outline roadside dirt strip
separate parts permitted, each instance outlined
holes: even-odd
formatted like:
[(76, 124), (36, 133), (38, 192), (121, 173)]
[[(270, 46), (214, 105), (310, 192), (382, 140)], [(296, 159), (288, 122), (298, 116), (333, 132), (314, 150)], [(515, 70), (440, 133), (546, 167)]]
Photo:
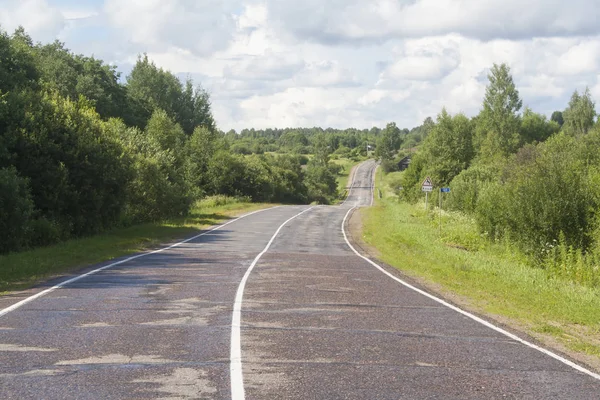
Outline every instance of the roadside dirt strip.
[[(69, 283), (0, 316), (0, 398), (5, 399), (245, 399), (599, 399), (600, 376), (533, 348), (517, 337), (512, 337), (396, 280), (394, 272), (382, 270), (353, 252), (344, 238), (343, 222), (352, 208), (371, 204), (375, 162), (367, 161), (357, 169), (349, 199), (340, 207), (283, 206), (252, 214), (180, 245), (130, 260)], [(0, 312), (47, 288), (38, 289), (0, 298)]]

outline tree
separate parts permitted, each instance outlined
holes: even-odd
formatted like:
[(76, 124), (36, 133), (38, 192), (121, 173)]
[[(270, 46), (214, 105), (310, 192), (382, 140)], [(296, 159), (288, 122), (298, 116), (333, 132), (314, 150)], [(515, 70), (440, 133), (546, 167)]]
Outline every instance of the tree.
[(516, 151), (522, 142), (519, 133), (521, 120), (518, 113), (522, 106), (522, 103), (510, 72), (510, 68), (505, 64), (498, 65), (494, 64), (488, 76), (489, 82), (487, 87), (482, 110), (478, 118), (479, 130), (480, 156), (484, 159), (489, 159), (499, 156), (504, 157)]
[(521, 128), (521, 136), (524, 143), (542, 142), (560, 130), (560, 125), (554, 121), (548, 121), (545, 115), (540, 114), (533, 112), (530, 108), (526, 108), (523, 114)]
[(437, 122), (430, 132), (423, 145), (423, 151), (426, 155), (426, 170), (436, 183), (445, 185), (450, 183), (454, 177), (467, 168), (468, 168), (474, 156), (474, 151), (472, 142), (473, 130), (470, 120), (464, 114), (459, 114), (453, 117), (447, 113), (445, 107), (437, 118)]
[(327, 167), (329, 163), (331, 151), (330, 145), (329, 145), (325, 135), (323, 134), (319, 134), (314, 137), (313, 142), (313, 150), (314, 156), (313, 160), (314, 164)]
[(28, 185), (28, 180), (20, 177), (15, 168), (0, 168), (0, 254), (19, 249), (27, 243), (31, 220), (34, 212), (34, 207)]
[(553, 113), (552, 112), (551, 121), (555, 122), (561, 127), (563, 126), (564, 122), (563, 113), (560, 111), (555, 111)]
[(126, 186), (130, 176), (128, 167), (122, 156), (123, 150), (117, 139), (107, 134), (103, 123), (91, 105), (82, 98), (75, 102), (66, 99), (55, 93), (43, 94), (33, 94), (23, 99), (20, 105), (26, 112), (8, 128), (8, 134), (14, 138), (10, 150), (14, 155), (12, 162), (19, 175), (29, 180), (33, 202), (40, 215), (54, 226), (55, 233), (53, 237), (64, 238), (74, 235), (90, 234), (113, 226), (118, 220), (126, 200)]
[(153, 112), (159, 109), (164, 110), (171, 119), (179, 124), (187, 135), (191, 135), (196, 127), (203, 126), (211, 130), (217, 129), (210, 108), (211, 104), (208, 93), (201, 86), (194, 87), (193, 82), (189, 79), (183, 84), (175, 75), (158, 67), (145, 55), (139, 57), (127, 80), (127, 94), (132, 100), (139, 115), (138, 119), (145, 127), (145, 122)]
[(204, 127), (197, 127), (187, 143), (188, 158), (187, 163), (187, 179), (191, 182), (198, 194), (203, 193), (209, 193), (210, 189), (210, 183), (207, 176), (210, 162), (217, 152), (226, 150), (227, 144), (222, 134)]
[(393, 123), (388, 123), (386, 127), (382, 132), (380, 136), (377, 140), (375, 154), (376, 158), (377, 157), (383, 161), (388, 161), (393, 159), (395, 153), (400, 147), (402, 142), (401, 133), (400, 129)]
[(564, 119), (564, 123), (563, 128), (566, 133), (577, 136), (584, 135), (593, 127), (596, 115), (595, 104), (591, 97), (591, 94), (588, 87), (581, 96), (576, 90), (573, 94), (567, 108), (563, 113)]
[(4, 32), (0, 30), (0, 95), (16, 89), (33, 88), (37, 88), (37, 84), (39, 77), (39, 72), (35, 63), (35, 59), (31, 50), (31, 38), (25, 34), (21, 27), (15, 33), (12, 38)]

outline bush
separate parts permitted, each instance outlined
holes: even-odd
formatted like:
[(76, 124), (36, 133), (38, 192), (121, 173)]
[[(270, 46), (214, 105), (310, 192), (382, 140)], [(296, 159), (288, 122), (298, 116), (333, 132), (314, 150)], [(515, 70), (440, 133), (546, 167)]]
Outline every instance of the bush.
[(538, 257), (547, 244), (559, 240), (560, 235), (564, 233), (564, 244), (586, 251), (593, 242), (592, 234), (596, 220), (595, 213), (598, 207), (595, 197), (595, 188), (590, 185), (588, 162), (581, 157), (580, 145), (573, 138), (560, 134), (537, 146), (526, 146), (508, 162), (502, 177), (504, 181), (488, 186), (483, 192), (477, 206), (477, 220), (482, 229), (498, 237), (507, 235), (529, 253)]
[(23, 116), (6, 134), (14, 137), (14, 165), (21, 176), (28, 178), (35, 207), (43, 218), (64, 225), (58, 230), (74, 235), (90, 234), (112, 227), (118, 222), (126, 200), (126, 186), (131, 174), (122, 157), (123, 149), (116, 139), (107, 133), (102, 120), (84, 98), (74, 103), (55, 94), (31, 95), (24, 99), (22, 106), (26, 111)]
[(28, 233), (31, 228), (30, 221), (34, 208), (28, 185), (28, 180), (19, 176), (14, 168), (4, 168), (0, 170), (0, 253), (18, 250), (27, 245)]
[(308, 191), (308, 199), (312, 202), (317, 202), (321, 204), (329, 204), (337, 195), (337, 183), (335, 175), (332, 173), (331, 169), (326, 166), (312, 162), (309, 163), (305, 173), (305, 180)]
[(31, 246), (46, 246), (65, 240), (69, 237), (69, 233), (65, 225), (50, 221), (42, 217), (31, 221), (30, 226), (29, 242)]
[(385, 174), (392, 172), (398, 171), (398, 166), (396, 161), (394, 160), (383, 160), (381, 163), (381, 167)]
[(498, 173), (497, 168), (487, 165), (475, 165), (470, 168), (463, 171), (453, 179), (450, 185), (451, 191), (447, 197), (446, 206), (450, 209), (469, 213), (473, 213), (476, 209), (480, 194), (485, 188), (498, 179)]

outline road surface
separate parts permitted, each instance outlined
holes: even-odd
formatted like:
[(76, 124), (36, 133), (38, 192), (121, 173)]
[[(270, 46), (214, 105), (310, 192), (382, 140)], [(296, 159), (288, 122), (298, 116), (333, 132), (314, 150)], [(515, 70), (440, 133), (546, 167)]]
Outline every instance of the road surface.
[[(159, 252), (127, 260), (54, 289), (35, 299), (29, 298), (62, 281), (29, 291), (0, 298), (0, 399), (481, 399), (600, 399), (600, 379), (576, 369), (396, 281), (350, 249), (341, 226), (350, 209), (371, 204), (375, 162), (369, 161), (358, 167), (348, 200), (341, 206), (285, 206), (254, 213), (194, 239)], [(111, 263), (90, 268), (92, 272)]]

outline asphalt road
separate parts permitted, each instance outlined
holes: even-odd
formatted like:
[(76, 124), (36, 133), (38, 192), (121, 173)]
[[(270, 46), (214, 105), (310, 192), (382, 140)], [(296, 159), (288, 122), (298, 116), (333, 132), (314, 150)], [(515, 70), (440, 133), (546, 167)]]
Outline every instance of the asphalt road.
[(4, 309), (46, 288), (40, 288), (0, 299), (0, 399), (227, 399), (244, 395), (249, 399), (600, 399), (600, 381), (566, 364), (478, 322), (399, 283), (357, 255), (348, 247), (342, 231), (342, 221), (351, 208), (371, 204), (374, 162), (365, 163), (356, 171), (353, 190), (344, 205), (336, 207), (283, 206), (252, 214), (188, 242), (151, 255), (136, 258), (68, 284), (2, 315)]

